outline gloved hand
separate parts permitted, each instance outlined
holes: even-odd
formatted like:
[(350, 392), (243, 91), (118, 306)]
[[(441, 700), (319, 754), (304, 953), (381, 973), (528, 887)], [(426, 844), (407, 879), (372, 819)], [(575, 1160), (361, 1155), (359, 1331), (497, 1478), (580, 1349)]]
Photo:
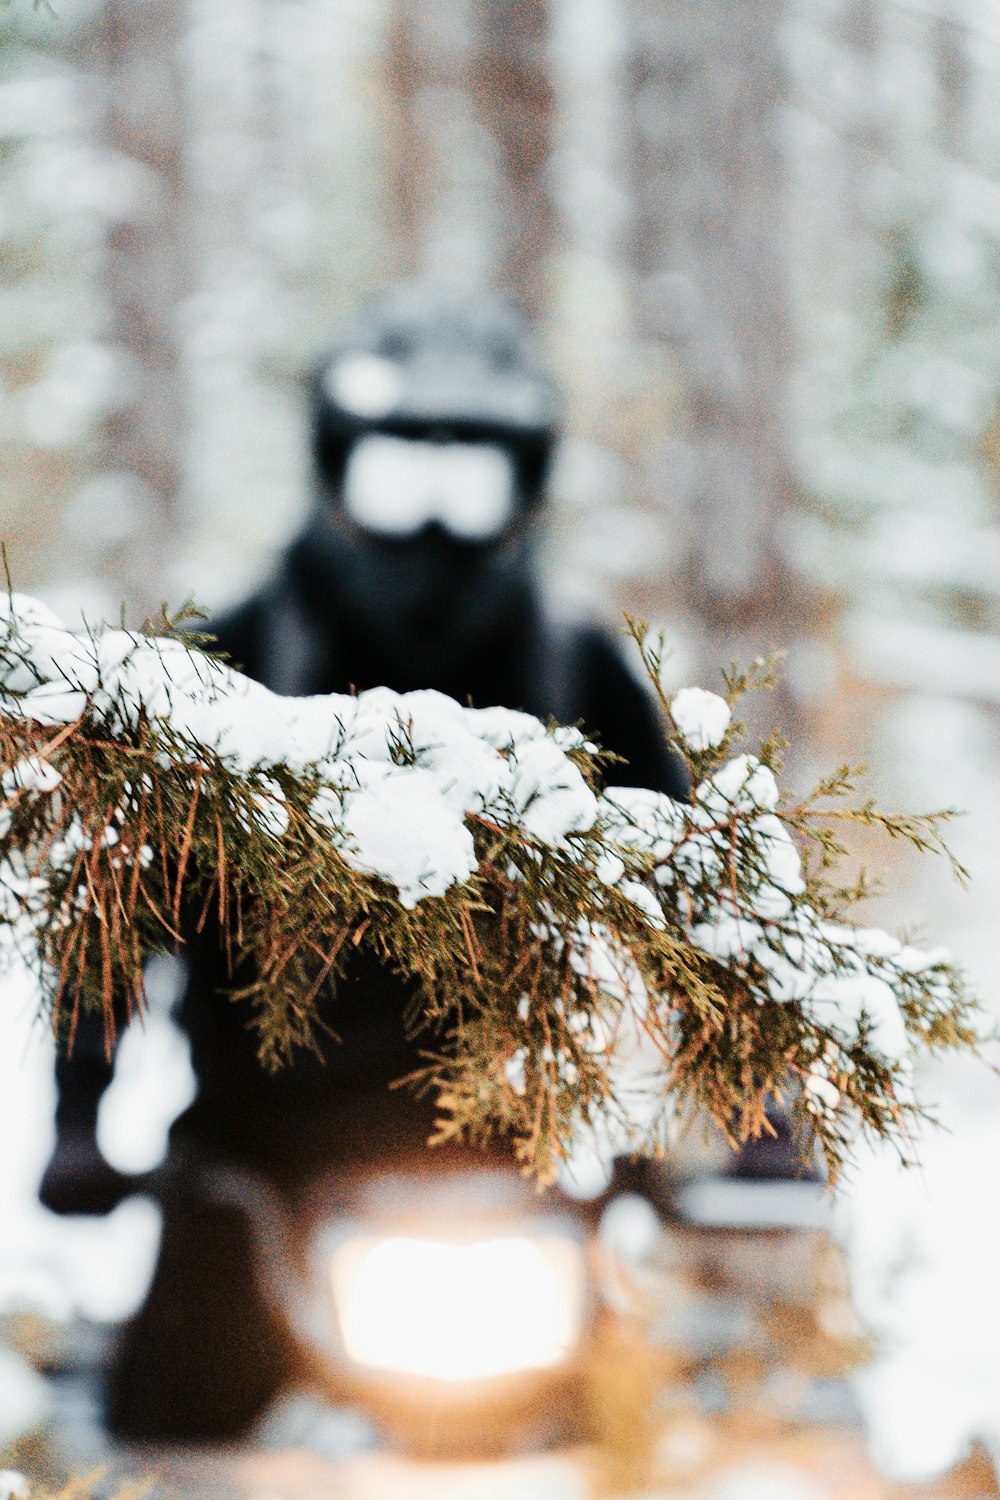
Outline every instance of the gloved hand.
[(135, 1189), (132, 1179), (111, 1166), (103, 1156), (92, 1131), (78, 1128), (60, 1130), (39, 1187), (39, 1199), (43, 1206), (60, 1215), (81, 1215), (106, 1216)]

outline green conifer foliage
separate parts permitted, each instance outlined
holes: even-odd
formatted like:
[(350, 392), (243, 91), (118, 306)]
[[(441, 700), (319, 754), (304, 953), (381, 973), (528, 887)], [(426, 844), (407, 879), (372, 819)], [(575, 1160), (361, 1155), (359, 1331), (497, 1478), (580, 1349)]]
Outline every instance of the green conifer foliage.
[(285, 701), (248, 681), (198, 646), (183, 615), (146, 629), (69, 632), (36, 600), (0, 594), (0, 859), (4, 952), (33, 969), (52, 1026), (69, 1047), (84, 1012), (103, 1014), (107, 1044), (143, 1002), (143, 962), (152, 951), (174, 948), (212, 917), (223, 933), (237, 998), (257, 1036), (262, 1067), (274, 1068), (317, 1041), (317, 999), (362, 944), (419, 986), (412, 1026), (425, 1043), (426, 1067), (409, 1085), (434, 1090), (440, 1139), (484, 1140), (498, 1130), (513, 1137), (525, 1168), (548, 1181), (566, 1158), (664, 1148), (692, 1114), (706, 1112), (733, 1141), (766, 1131), (766, 1098), (786, 1098), (836, 1174), (860, 1128), (905, 1146), (920, 1107), (912, 1087), (912, 1064), (922, 1051), (977, 1045), (975, 1007), (946, 951), (922, 952), (883, 933), (846, 925), (868, 884), (837, 885), (844, 822), (852, 820), (938, 853), (948, 813), (893, 817), (854, 799), (856, 772), (841, 767), (802, 802), (779, 797), (780, 742), (736, 754), (742, 727), (731, 715), (741, 695), (774, 681), (774, 661), (726, 673), (720, 695), (689, 688), (668, 698), (660, 684), (661, 647), (638, 622), (630, 625), (694, 789), (688, 804), (614, 785), (614, 764), (578, 732), (503, 711), (464, 709), (435, 693)]

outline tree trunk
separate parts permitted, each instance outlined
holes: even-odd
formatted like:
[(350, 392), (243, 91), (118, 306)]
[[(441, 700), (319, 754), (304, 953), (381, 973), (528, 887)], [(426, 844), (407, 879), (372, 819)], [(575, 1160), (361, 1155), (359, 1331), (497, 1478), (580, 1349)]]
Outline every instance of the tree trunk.
[(174, 318), (183, 281), (183, 92), (179, 63), (184, 7), (175, 0), (104, 0), (97, 40), (106, 98), (104, 143), (128, 188), (109, 234), (107, 291), (111, 307), (111, 337), (124, 357), (129, 386), (128, 399), (106, 420), (105, 459), (107, 470), (128, 480), (127, 501), (134, 509), (133, 532), (116, 581), (131, 605), (147, 609), (160, 599), (164, 559), (171, 542), (175, 502), (180, 480), (183, 413)]
[(692, 0), (637, 0), (631, 9), (635, 139), (634, 258), (642, 335), (679, 355), (684, 395), (678, 433), (661, 445), (654, 478), (681, 544), (681, 570), (688, 601), (708, 621), (748, 624), (782, 614), (788, 598), (777, 535), (789, 483), (781, 407), (790, 354), (782, 263), (783, 174), (778, 147), (778, 113), (782, 98), (777, 0), (721, 0), (709, 7)]
[(502, 192), (502, 224), (495, 277), (497, 286), (519, 298), (534, 313), (542, 313), (546, 292), (546, 271), (552, 236), (552, 209), (547, 177), (551, 154), (553, 92), (547, 47), (549, 24), (546, 0), (475, 0), (476, 50), (472, 80), (478, 116), (494, 146)]
[(501, 290), (538, 311), (543, 300), (551, 224), (546, 174), (550, 145), (551, 90), (546, 57), (547, 8), (543, 0), (437, 0), (433, 7), (416, 0), (397, 0), (391, 31), (388, 90), (393, 109), (389, 163), (399, 271)]

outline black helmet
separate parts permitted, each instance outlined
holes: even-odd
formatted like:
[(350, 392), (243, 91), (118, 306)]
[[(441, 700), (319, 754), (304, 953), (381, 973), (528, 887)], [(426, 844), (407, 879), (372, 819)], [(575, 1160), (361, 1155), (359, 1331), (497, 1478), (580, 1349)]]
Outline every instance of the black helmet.
[(541, 360), (524, 318), (515, 308), (492, 294), (459, 292), (412, 283), (384, 292), (345, 327), (313, 376), (314, 453), (319, 475), (327, 491), (339, 489), (351, 443), (360, 437), (377, 432), (408, 438), (493, 443), (505, 447), (513, 459), (521, 505), (533, 505), (541, 494), (557, 434), (560, 412), (559, 395)]

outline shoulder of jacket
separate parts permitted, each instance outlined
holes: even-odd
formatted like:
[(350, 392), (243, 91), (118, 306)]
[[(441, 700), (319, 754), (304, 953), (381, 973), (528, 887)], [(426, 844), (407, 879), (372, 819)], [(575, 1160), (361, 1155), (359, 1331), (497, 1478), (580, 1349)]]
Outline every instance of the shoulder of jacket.
[(649, 689), (649, 683), (638, 649), (626, 632), (598, 622), (582, 621), (573, 626), (579, 650), (590, 665), (591, 669), (605, 676), (613, 676), (638, 688)]
[(214, 639), (214, 649), (223, 653), (238, 666), (247, 666), (258, 652), (261, 636), (267, 629), (267, 623), (286, 592), (280, 576), (268, 581), (248, 596), (210, 616), (200, 628)]

